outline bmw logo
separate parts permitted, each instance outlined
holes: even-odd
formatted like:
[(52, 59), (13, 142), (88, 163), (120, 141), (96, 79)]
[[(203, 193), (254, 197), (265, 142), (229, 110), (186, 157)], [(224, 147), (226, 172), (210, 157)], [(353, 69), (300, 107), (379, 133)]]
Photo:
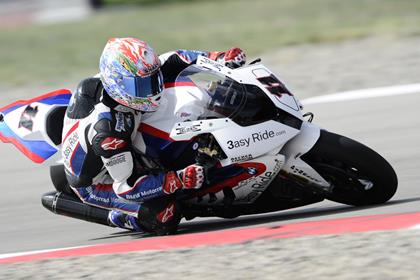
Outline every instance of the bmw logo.
[(248, 170), (248, 174), (252, 175), (256, 175), (257, 173), (257, 169), (253, 167), (249, 167)]

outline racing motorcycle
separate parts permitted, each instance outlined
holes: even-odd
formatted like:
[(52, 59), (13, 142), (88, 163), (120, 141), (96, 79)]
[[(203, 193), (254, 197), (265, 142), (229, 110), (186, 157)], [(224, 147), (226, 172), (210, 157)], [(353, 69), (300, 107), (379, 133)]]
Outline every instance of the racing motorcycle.
[[(283, 210), (319, 202), (325, 199), (349, 205), (359, 206), (386, 203), (397, 191), (397, 177), (392, 167), (382, 156), (364, 145), (349, 138), (327, 131), (312, 123), (313, 113), (302, 114), (303, 107), (297, 99), (276, 76), (258, 60), (237, 69), (231, 69), (205, 57), (199, 57), (196, 64), (190, 66), (181, 72), (174, 83), (166, 84), (159, 110), (151, 114), (145, 114), (138, 135), (133, 144), (137, 153), (136, 157), (145, 166), (162, 170), (179, 170), (190, 164), (197, 162), (204, 166), (207, 174), (205, 183), (201, 189), (177, 191), (176, 198), (182, 207), (183, 216), (187, 219), (216, 216), (226, 218)], [(72, 95), (70, 91), (62, 89), (28, 100), (21, 100), (0, 109), (0, 140), (12, 143), (33, 162), (49, 165), (51, 178), (56, 190), (43, 195), (42, 204), (49, 210), (58, 214), (107, 225), (108, 210), (81, 203), (68, 186), (64, 172), (61, 148), (61, 139), (64, 115)]]

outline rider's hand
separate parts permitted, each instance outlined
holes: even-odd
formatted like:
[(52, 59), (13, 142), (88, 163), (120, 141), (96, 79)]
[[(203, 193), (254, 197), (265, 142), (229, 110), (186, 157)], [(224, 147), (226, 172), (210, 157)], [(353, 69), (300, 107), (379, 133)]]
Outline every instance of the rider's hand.
[(196, 165), (190, 165), (184, 169), (175, 172), (171, 171), (166, 174), (163, 185), (163, 191), (167, 194), (171, 194), (175, 192), (180, 189), (197, 189), (201, 187), (204, 181), (204, 170), (202, 166)]
[(189, 166), (182, 170), (177, 171), (177, 174), (179, 178), (182, 182), (184, 186), (185, 189), (197, 189), (201, 187), (204, 181), (204, 169), (203, 167), (199, 165), (194, 164)]
[(244, 51), (239, 48), (235, 47), (233, 47), (225, 52), (225, 54), (221, 57), (221, 61), (220, 62), (224, 64), (228, 67), (233, 69), (238, 68), (244, 65), (246, 61), (246, 56), (244, 52)]

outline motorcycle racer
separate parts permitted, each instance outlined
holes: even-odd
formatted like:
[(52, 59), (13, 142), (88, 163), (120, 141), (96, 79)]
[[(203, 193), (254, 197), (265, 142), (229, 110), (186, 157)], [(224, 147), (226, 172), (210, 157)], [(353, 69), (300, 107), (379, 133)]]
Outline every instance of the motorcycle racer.
[(233, 48), (225, 52), (209, 52), (182, 50), (169, 52), (158, 56), (148, 44), (136, 38), (113, 38), (107, 42), (100, 59), (100, 75), (82, 80), (73, 96), (65, 115), (62, 139), (62, 152), (67, 180), (72, 189), (84, 203), (112, 210), (108, 217), (110, 225), (137, 231), (144, 230), (166, 234), (176, 229), (181, 217), (173, 195), (179, 189), (196, 189), (201, 187), (204, 181), (203, 167), (195, 164), (180, 170), (165, 172), (150, 171), (142, 162), (136, 159), (132, 143), (139, 131), (142, 114), (153, 112), (158, 109), (165, 83), (174, 82), (178, 74), (195, 61), (200, 54), (220, 62), (232, 68), (238, 67), (244, 64), (246, 58), (244, 52), (238, 48)]

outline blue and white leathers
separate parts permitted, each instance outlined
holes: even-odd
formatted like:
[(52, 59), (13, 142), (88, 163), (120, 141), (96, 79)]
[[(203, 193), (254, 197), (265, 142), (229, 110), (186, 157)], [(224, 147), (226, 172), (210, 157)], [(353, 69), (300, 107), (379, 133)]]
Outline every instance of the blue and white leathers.
[[(137, 214), (140, 208), (139, 203), (166, 195), (163, 188), (166, 173), (150, 174), (134, 160), (132, 143), (140, 130), (141, 114), (131, 109), (118, 104), (105, 93), (100, 80), (94, 77), (81, 82), (67, 110), (64, 122), (62, 154), (67, 178), (72, 188), (83, 202), (104, 208), (120, 210), (133, 215)], [(203, 52), (181, 50), (164, 54), (159, 57), (161, 61), (161, 68), (165, 83), (170, 83), (174, 81), (178, 73), (195, 61), (199, 55), (207, 54)]]

